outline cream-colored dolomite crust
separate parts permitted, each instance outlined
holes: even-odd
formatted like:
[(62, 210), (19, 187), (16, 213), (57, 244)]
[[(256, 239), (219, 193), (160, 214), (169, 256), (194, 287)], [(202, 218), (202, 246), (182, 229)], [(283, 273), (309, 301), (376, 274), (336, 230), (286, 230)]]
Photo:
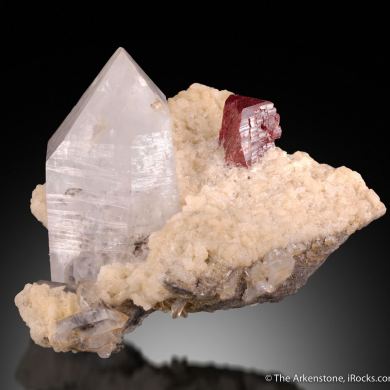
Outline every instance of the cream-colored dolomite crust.
[(293, 244), (310, 242), (320, 237), (350, 234), (383, 214), (386, 209), (375, 192), (367, 188), (360, 174), (345, 167), (335, 169), (325, 164), (319, 164), (306, 153), (298, 152), (290, 155), (278, 148), (270, 149), (260, 162), (250, 169), (225, 166), (224, 151), (217, 143), (224, 102), (230, 93), (226, 91), (219, 91), (199, 84), (195, 84), (168, 101), (173, 117), (174, 129), (173, 136), (176, 153), (177, 169), (183, 205), (182, 212), (177, 214), (159, 231), (151, 235), (149, 242), (150, 252), (146, 262), (137, 266), (116, 264), (103, 267), (98, 278), (106, 297), (112, 304), (117, 304), (127, 296), (137, 304), (147, 309), (170, 296), (164, 284), (166, 274), (177, 284), (192, 285), (209, 273), (215, 274), (214, 268), (222, 268), (227, 271), (239, 267), (248, 267), (271, 251)]
[(204, 185), (213, 185), (223, 177), (226, 170), (224, 160), (224, 150), (218, 144), (218, 135), (222, 120), (223, 109), (225, 101), (232, 92), (222, 91), (199, 84), (192, 84), (188, 90), (179, 92), (175, 97), (168, 99), (168, 103), (173, 120), (173, 137), (176, 159), (176, 167), (180, 193), (183, 205), (188, 195), (197, 194)]
[(32, 214), (36, 217), (36, 219), (42, 223), (46, 228), (47, 226), (47, 219), (46, 198), (45, 185), (37, 185), (33, 192), (32, 191), (32, 196), (30, 206)]
[[(171, 310), (176, 316), (186, 312), (243, 306), (250, 303), (277, 300), (296, 291), (325, 259), (333, 251), (351, 234), (385, 213), (385, 208), (374, 191), (368, 188), (359, 174), (345, 167), (333, 168), (325, 164), (319, 164), (306, 153), (298, 152), (290, 155), (276, 147), (268, 151), (260, 162), (249, 169), (240, 167), (227, 167), (224, 160), (224, 150), (218, 144), (218, 133), (220, 128), (224, 103), (230, 93), (194, 83), (187, 91), (183, 91), (168, 101), (173, 119), (173, 137), (182, 210), (171, 218), (160, 231), (153, 233), (149, 239), (149, 253), (146, 262), (135, 264), (111, 264), (101, 268), (96, 285), (99, 297), (108, 306), (118, 308), (126, 302), (147, 310), (152, 309)], [(57, 317), (44, 313), (49, 293), (44, 289), (27, 285), (16, 301), (23, 318), (31, 328), (32, 336), (38, 343), (44, 344), (42, 335), (50, 338), (50, 328)], [(47, 219), (43, 185), (34, 190), (31, 206), (33, 214), (45, 225)], [(65, 298), (55, 301), (60, 305), (68, 304)], [(40, 315), (36, 315), (35, 307), (39, 308)]]
[(66, 291), (65, 286), (51, 287), (46, 284), (26, 284), (24, 288), (15, 298), (15, 303), (19, 310), (21, 316), (30, 328), (31, 338), (39, 345), (46, 347), (55, 345), (52, 340), (55, 330), (57, 322), (78, 312), (80, 308), (77, 297), (75, 293)]

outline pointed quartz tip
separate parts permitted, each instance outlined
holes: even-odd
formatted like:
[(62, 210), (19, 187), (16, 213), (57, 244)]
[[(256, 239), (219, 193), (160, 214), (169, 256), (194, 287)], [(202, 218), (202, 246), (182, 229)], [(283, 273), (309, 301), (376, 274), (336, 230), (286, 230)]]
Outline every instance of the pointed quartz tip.
[(274, 140), (281, 137), (281, 129), (279, 125), (280, 118), (273, 103), (269, 101), (255, 98), (237, 95), (230, 95), (226, 101), (224, 107), (222, 123), (219, 135), (219, 141), (225, 150), (225, 161), (229, 164), (240, 166), (249, 167), (260, 160), (261, 158), (268, 149), (274, 146)]
[(126, 50), (122, 47), (120, 47), (122, 46), (118, 47), (116, 51), (115, 50), (114, 55), (118, 53), (121, 53), (128, 54)]
[(75, 124), (80, 115), (88, 106), (91, 100), (96, 94), (100, 87), (106, 83), (109, 77), (111, 77), (115, 68), (125, 64), (128, 73), (134, 72), (138, 73), (138, 82), (144, 87), (155, 91), (161, 101), (166, 103), (166, 97), (162, 92), (137, 63), (123, 47), (118, 47), (88, 88), (56, 131), (49, 140), (47, 149), (46, 160), (47, 161), (57, 149), (62, 142), (66, 139), (69, 131)]
[(161, 99), (164, 101), (166, 100), (166, 96), (149, 77), (137, 63), (129, 53), (122, 47), (118, 47), (116, 51), (114, 53), (111, 58), (117, 58), (121, 56), (124, 56), (137, 67), (138, 70), (142, 75), (145, 81), (145, 83), (150, 85), (151, 87), (156, 89), (160, 95)]
[(109, 61), (113, 59), (117, 59), (118, 57), (122, 56), (131, 61), (131, 62), (135, 62), (134, 60), (126, 50), (122, 47), (118, 47), (112, 55)]

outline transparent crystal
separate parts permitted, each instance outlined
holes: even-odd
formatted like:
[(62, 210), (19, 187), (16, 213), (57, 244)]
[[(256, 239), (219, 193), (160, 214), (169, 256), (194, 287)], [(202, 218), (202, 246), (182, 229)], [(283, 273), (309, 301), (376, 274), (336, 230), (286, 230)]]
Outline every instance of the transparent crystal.
[(53, 343), (57, 345), (62, 345), (71, 346), (76, 350), (81, 350), (97, 352), (101, 358), (109, 357), (113, 350), (121, 343), (123, 331), (128, 321), (128, 317), (124, 314), (118, 311), (108, 308), (102, 305), (86, 309), (77, 314), (67, 317), (56, 324), (55, 334), (53, 336)]
[(46, 173), (46, 186), (51, 272), (53, 281), (72, 283), (82, 280), (94, 280), (101, 266), (108, 263), (144, 260), (147, 254), (147, 241), (150, 233), (161, 228), (167, 219), (179, 210), (179, 206), (171, 132), (171, 120), (165, 97), (123, 48), (119, 48), (114, 54), (49, 141), (47, 150)]

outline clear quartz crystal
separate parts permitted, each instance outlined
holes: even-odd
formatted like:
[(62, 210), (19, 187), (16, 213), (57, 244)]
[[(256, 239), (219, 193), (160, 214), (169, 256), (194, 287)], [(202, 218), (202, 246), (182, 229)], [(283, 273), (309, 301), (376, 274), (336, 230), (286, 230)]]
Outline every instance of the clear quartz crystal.
[(105, 358), (109, 357), (112, 352), (121, 341), (123, 332), (126, 326), (128, 319), (126, 315), (121, 312), (102, 306), (92, 307), (74, 315), (67, 317), (56, 324), (56, 329), (53, 338), (53, 342), (58, 345), (74, 346), (76, 349), (94, 352), (98, 353), (100, 357)]
[(171, 132), (171, 120), (165, 96), (148, 77), (123, 48), (119, 48), (114, 54), (49, 141), (46, 164), (46, 188), (51, 270), (52, 281), (72, 283), (84, 280), (94, 280), (101, 266), (108, 263), (137, 261), (145, 258), (147, 253), (147, 240), (150, 233), (162, 227), (166, 220), (179, 210), (179, 206)]
[(287, 248), (281, 249), (275, 249), (268, 252), (260, 262), (255, 263), (247, 273), (247, 288), (241, 298), (245, 301), (250, 302), (263, 295), (274, 293), (277, 288), (286, 280), (290, 277), (294, 270), (296, 262), (294, 255), (296, 253), (305, 249), (304, 245), (300, 246), (301, 245), (290, 244)]

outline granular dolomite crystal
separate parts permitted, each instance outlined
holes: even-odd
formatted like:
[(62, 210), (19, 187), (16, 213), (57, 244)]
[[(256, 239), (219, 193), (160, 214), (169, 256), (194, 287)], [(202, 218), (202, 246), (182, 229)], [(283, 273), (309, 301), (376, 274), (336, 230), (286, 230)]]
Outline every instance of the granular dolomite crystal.
[[(31, 329), (31, 335), (35, 342), (44, 346), (51, 346), (58, 351), (90, 349), (106, 356), (120, 345), (120, 334), (132, 329), (154, 310), (171, 311), (173, 316), (184, 316), (188, 313), (205, 310), (210, 311), (278, 300), (297, 291), (332, 252), (351, 234), (385, 213), (385, 208), (374, 191), (368, 189), (360, 175), (345, 167), (335, 168), (315, 162), (307, 153), (299, 152), (290, 155), (276, 147), (269, 148), (258, 162), (247, 168), (225, 164), (225, 152), (218, 141), (225, 101), (232, 93), (195, 84), (168, 101), (173, 123), (173, 137), (181, 210), (149, 237), (147, 259), (138, 263), (113, 263), (102, 266), (95, 282), (82, 282), (75, 289), (62, 285), (29, 283), (15, 299), (22, 317)], [(109, 323), (108, 332), (114, 331), (113, 337), (105, 337), (106, 345), (90, 348), (85, 341), (94, 336), (94, 322), (86, 333), (84, 326), (74, 328), (71, 318), (82, 318), (79, 323), (84, 324), (90, 314), (91, 307), (123, 313), (128, 319), (124, 326), (119, 315)], [(38, 219), (45, 224), (44, 192), (41, 186), (33, 192), (31, 209)], [(68, 322), (67, 332), (58, 338), (58, 326)]]

